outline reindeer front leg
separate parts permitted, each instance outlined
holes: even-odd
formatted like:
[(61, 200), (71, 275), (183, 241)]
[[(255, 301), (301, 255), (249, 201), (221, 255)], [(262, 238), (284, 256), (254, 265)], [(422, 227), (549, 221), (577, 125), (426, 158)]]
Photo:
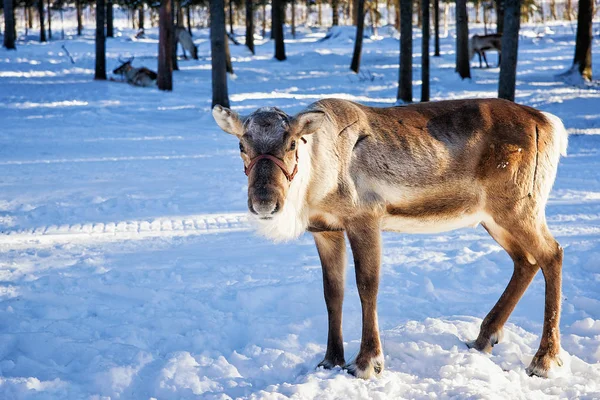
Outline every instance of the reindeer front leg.
[(350, 223), (347, 227), (347, 233), (354, 258), (357, 285), (362, 307), (362, 336), (359, 354), (353, 362), (346, 366), (348, 372), (358, 377), (366, 379), (375, 374), (380, 374), (384, 367), (384, 361), (379, 334), (377, 312), (377, 298), (379, 282), (381, 251), (381, 244), (380, 221), (376, 218), (361, 218)]
[(328, 333), (327, 348), (325, 358), (319, 365), (327, 369), (330, 369), (336, 366), (343, 366), (345, 363), (342, 330), (342, 306), (344, 294), (346, 258), (346, 251), (345, 240), (343, 231), (326, 231), (313, 234), (322, 265), (324, 293), (328, 315)]

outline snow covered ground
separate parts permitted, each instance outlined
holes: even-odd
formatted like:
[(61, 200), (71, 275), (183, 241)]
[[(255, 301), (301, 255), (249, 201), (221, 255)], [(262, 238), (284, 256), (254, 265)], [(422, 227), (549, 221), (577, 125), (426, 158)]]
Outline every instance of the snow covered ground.
[[(523, 27), (518, 70), (518, 101), (559, 115), (571, 133), (569, 156), (563, 159), (547, 211), (550, 227), (565, 249), (563, 318), (561, 322), (564, 365), (549, 380), (526, 376), (525, 369), (537, 348), (542, 327), (544, 284), (540, 273), (508, 322), (505, 338), (491, 356), (467, 349), (463, 342), (476, 337), (481, 320), (501, 294), (513, 271), (510, 259), (482, 228), (432, 235), (384, 234), (384, 262), (378, 309), (387, 368), (381, 378), (363, 381), (338, 371), (314, 370), (325, 352), (327, 323), (318, 257), (309, 234), (294, 243), (274, 245), (252, 234), (245, 223), (246, 183), (234, 138), (219, 131), (210, 114), (210, 63), (206, 31), (196, 32), (200, 61), (181, 61), (172, 94), (93, 79), (93, 37), (47, 43), (21, 42), (16, 53), (0, 50), (0, 399), (79, 399), (374, 398), (600, 398), (600, 90), (567, 86), (553, 75), (569, 69), (575, 47), (573, 26)], [(253, 58), (243, 46), (231, 46), (236, 77), (229, 82), (233, 107), (241, 113), (274, 104), (293, 114), (321, 97), (342, 97), (374, 105), (394, 104), (400, 43), (383, 27), (380, 40), (365, 40), (361, 75), (349, 72), (353, 31), (341, 28), (339, 37), (319, 43), (325, 31), (302, 29), (297, 38), (287, 40), (288, 62), (273, 61), (273, 43), (261, 41)], [(442, 58), (432, 58), (432, 99), (496, 96), (498, 69), (472, 69), (473, 81), (461, 82), (454, 72), (453, 38), (442, 39)], [(145, 40), (129, 41), (130, 30), (107, 42), (109, 69), (116, 67), (118, 57), (136, 56), (134, 64), (156, 68), (156, 31)], [(360, 307), (351, 264), (343, 316), (347, 360), (357, 353), (360, 339)], [(419, 97), (419, 39), (415, 39), (415, 99)], [(594, 41), (594, 65), (600, 65), (598, 38)], [(73, 65), (64, 54), (63, 43), (76, 60)]]

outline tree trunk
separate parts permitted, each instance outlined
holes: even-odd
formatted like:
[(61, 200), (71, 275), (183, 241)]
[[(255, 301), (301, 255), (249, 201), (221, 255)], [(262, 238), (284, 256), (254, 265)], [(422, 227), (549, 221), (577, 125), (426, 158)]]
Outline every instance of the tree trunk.
[(401, 32), (400, 41), (400, 64), (399, 79), (397, 99), (405, 103), (412, 103), (412, 77), (413, 73), (412, 68), (412, 21), (413, 7), (412, 0), (400, 0), (400, 28)]
[(114, 37), (113, 18), (113, 1), (111, 0), (107, 0), (106, 24), (106, 36), (109, 37)]
[(96, 52), (95, 73), (94, 80), (107, 80), (106, 71), (106, 60), (105, 37), (105, 7), (104, 0), (96, 0), (96, 27), (95, 48)]
[(468, 19), (466, 0), (456, 0), (456, 24), (457, 28), (456, 51), (456, 70), (461, 78), (461, 79), (470, 78), (470, 64), (468, 48), (469, 44)]
[(496, 31), (498, 34), (502, 34), (504, 30), (504, 24), (505, 16), (504, 18), (505, 10), (505, 3), (504, 5), (505, 0), (495, 0), (496, 4), (496, 11), (497, 19), (496, 23), (497, 27)]
[(578, 18), (576, 40), (575, 54), (573, 62), (573, 66), (578, 69), (579, 72), (586, 81), (592, 81), (592, 36), (593, 4), (592, 0), (579, 0)]
[(283, 24), (284, 20), (283, 9), (283, 0), (273, 0), (272, 4), (273, 10), (272, 30), (275, 41), (275, 58), (280, 61), (286, 60), (284, 38)]
[(46, 42), (46, 36), (44, 18), (45, 20), (44, 1), (42, 0), (38, 0), (37, 2), (39, 19), (40, 21), (40, 42)]
[(262, 37), (264, 38), (266, 35), (266, 1), (263, 1), (262, 14)]
[(421, 77), (422, 83), (421, 98), (421, 102), (427, 102), (430, 98), (430, 67), (429, 52), (430, 26), (430, 21), (429, 0), (422, 0), (422, 19), (423, 23), (422, 32), (422, 62)]
[(556, 21), (558, 18), (556, 8), (556, 0), (550, 0), (550, 11), (552, 19)]
[(173, 19), (172, 0), (162, 0), (159, 13), (159, 44), (157, 85), (159, 90), (170, 91), (173, 89), (173, 82), (172, 78), (173, 74), (172, 53), (173, 39), (174, 34), (173, 29)]
[(322, 0), (315, 0), (317, 1), (318, 15), (318, 19), (317, 24), (320, 26), (322, 26), (322, 4), (321, 6)]
[[(33, 8), (34, 7), (31, 6), (27, 7), (28, 11), (28, 28), (31, 29), (33, 28)], [(14, 7), (13, 8), (14, 10)]]
[(61, 38), (63, 41), (65, 37), (64, 32), (64, 11), (61, 5), (60, 11), (61, 27)]
[(233, 1), (231, 0), (229, 0), (229, 5), (228, 9), (229, 13), (229, 20), (230, 34), (232, 35), (234, 34), (233, 25)]
[(475, 22), (476, 24), (480, 23), (480, 19), (479, 14), (481, 7), (479, 6), (481, 6), (479, 1), (475, 1), (474, 3), (475, 11)]
[(227, 84), (226, 57), (226, 32), (225, 23), (224, 0), (210, 0), (210, 25), (212, 76), (212, 108), (216, 105), (220, 105), (224, 107), (229, 107), (229, 102)]
[(416, 12), (417, 16), (417, 26), (418, 28), (422, 28), (422, 17), (421, 4), (421, 0), (416, 0), (416, 4), (417, 8)]
[(566, 0), (564, 14), (564, 18), (569, 21), (573, 20), (572, 19), (572, 1), (570, 0)]
[(246, 0), (246, 45), (251, 52), (255, 55), (254, 40), (254, 29), (253, 6), (253, 0)]
[(231, 55), (230, 50), (228, 37), (226, 35), (225, 40), (225, 44), (226, 64), (226, 69), (227, 73), (233, 74), (234, 72), (232, 64)]
[[(192, 6), (187, 6), (186, 9), (186, 23), (188, 32), (192, 37), (192, 29), (191, 16), (191, 12), (190, 7)], [(250, 1), (252, 0), (247, 0)]]
[(357, 23), (355, 43), (353, 57), (351, 63), (350, 69), (356, 73), (360, 72), (359, 71), (361, 58), (363, 37), (364, 33), (364, 0), (358, 0), (357, 7)]
[(296, 34), (296, 28), (295, 13), (295, 9), (296, 3), (295, 5), (295, 0), (291, 0), (291, 29), (292, 37), (295, 38)]
[(145, 22), (144, 19), (144, 5), (142, 4), (139, 9), (138, 14), (138, 29), (144, 29)]
[[(25, 28), (25, 36), (28, 36), (29, 31), (28, 20), (29, 8), (25, 6), (23, 8), (23, 20)], [(12, 32), (15, 37), (17, 36), (16, 32)], [(15, 19), (14, 13), (13, 12), (13, 22)], [(62, 15), (61, 13), (61, 17), (62, 19)], [(12, 10), (12, 5), (11, 8)]]
[(181, 2), (182, 1), (177, 1), (176, 6), (177, 11), (176, 16), (176, 22), (175, 26), (183, 27), (184, 25), (184, 21), (183, 8)]
[(339, 24), (339, 14), (338, 16), (339, 1), (337, 0), (332, 0), (332, 26), (338, 26)]
[(81, 36), (83, 28), (82, 17), (82, 9), (81, 0), (76, 0), (76, 8), (77, 28), (77, 36)]
[(47, 13), (48, 11), (48, 39), (51, 40), (52, 38), (52, 29), (51, 25), (52, 21), (51, 8), (51, 2), (52, 1), (48, 0)]
[(500, 67), (499, 82), (498, 97), (513, 101), (515, 97), (516, 70), (517, 66), (518, 45), (520, 22), (520, 0), (505, 0), (505, 10), (504, 31), (502, 39), (502, 53)]
[(3, 44), (6, 49), (11, 49), (16, 50), (15, 41), (15, 22), (14, 15), (13, 0), (4, 0), (4, 39)]
[(434, 4), (434, 36), (435, 34), (434, 43), (434, 56), (439, 57), (440, 57), (440, 48), (439, 25), (439, 1), (441, 0), (433, 0)]
[(171, 18), (171, 33), (170, 37), (172, 41), (172, 48), (171, 46), (172, 54), (172, 70), (179, 70), (178, 66), (177, 53), (177, 38), (175, 34), (175, 0), (171, 0), (171, 10), (170, 14)]
[(484, 35), (487, 35), (487, 25), (488, 21), (487, 16), (487, 9), (485, 6), (485, 2), (484, 4), (483, 11), (483, 15), (484, 31)]

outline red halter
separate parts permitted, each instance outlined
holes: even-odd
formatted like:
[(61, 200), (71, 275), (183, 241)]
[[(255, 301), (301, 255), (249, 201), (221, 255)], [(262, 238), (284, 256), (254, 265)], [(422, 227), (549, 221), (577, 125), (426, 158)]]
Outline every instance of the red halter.
[[(296, 161), (293, 171), (289, 173), (285, 164), (283, 160), (279, 158), (269, 154), (263, 154), (258, 156), (251, 160), (248, 166), (244, 168), (244, 173), (248, 176), (253, 168), (259, 160), (266, 159), (273, 161), (281, 170), (286, 177), (290, 183), (298, 172), (298, 148), (295, 155)], [(300, 139), (306, 144), (306, 139), (302, 138)]]

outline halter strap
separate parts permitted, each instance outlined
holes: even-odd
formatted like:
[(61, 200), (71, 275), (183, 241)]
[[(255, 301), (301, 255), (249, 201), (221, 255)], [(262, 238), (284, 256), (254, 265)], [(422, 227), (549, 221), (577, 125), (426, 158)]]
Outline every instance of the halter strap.
[[(273, 161), (281, 170), (286, 177), (290, 183), (298, 172), (298, 148), (295, 153), (296, 163), (293, 170), (290, 174), (283, 160), (270, 154), (262, 154), (252, 159), (247, 167), (244, 168), (244, 173), (248, 176), (254, 167), (260, 160), (267, 159)], [(300, 139), (306, 144), (306, 139), (302, 138)]]

